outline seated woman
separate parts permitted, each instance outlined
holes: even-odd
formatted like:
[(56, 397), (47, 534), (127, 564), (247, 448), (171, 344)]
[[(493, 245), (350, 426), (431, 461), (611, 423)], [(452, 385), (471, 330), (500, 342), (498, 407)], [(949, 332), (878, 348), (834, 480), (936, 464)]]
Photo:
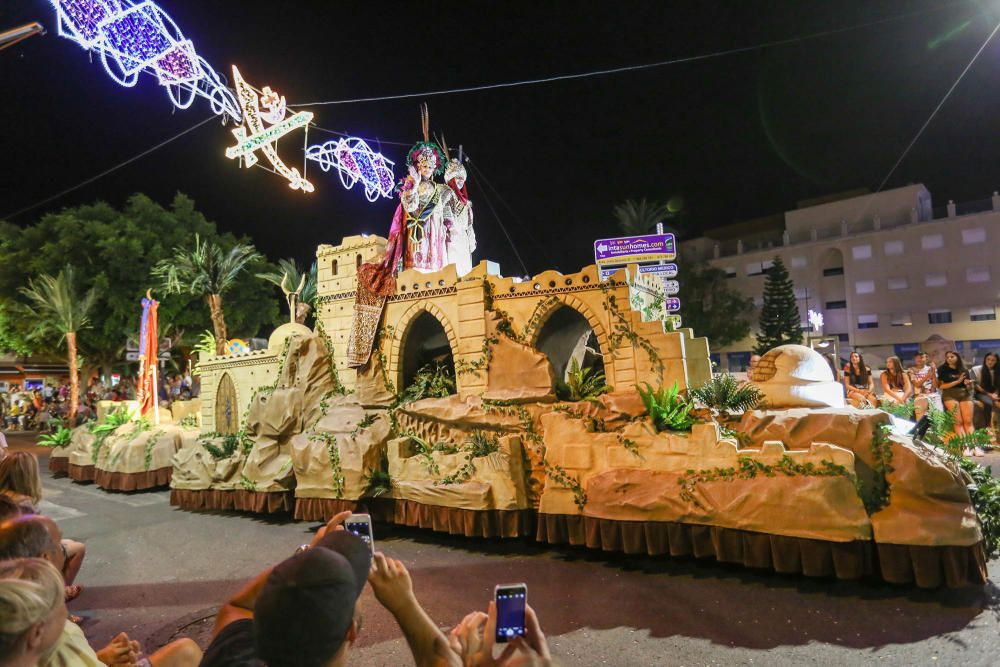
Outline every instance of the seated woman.
[(913, 393), (913, 388), (907, 375), (904, 371), (900, 359), (896, 356), (889, 356), (886, 361), (886, 370), (881, 375), (880, 380), (883, 392), (883, 401), (889, 402), (896, 405), (903, 405), (909, 400)]
[(866, 366), (860, 353), (852, 351), (849, 363), (844, 366), (843, 377), (843, 383), (845, 387), (848, 402), (855, 407), (872, 407), (878, 404), (874, 389), (874, 382), (870, 369)]
[(989, 352), (984, 356), (982, 366), (976, 386), (976, 398), (983, 403), (988, 426), (994, 428), (1000, 428), (1000, 368), (998, 364), (1000, 357), (994, 352)]
[[(37, 459), (34, 454), (27, 452), (14, 452), (0, 462), (0, 493), (9, 497), (22, 508), (24, 513), (37, 513), (37, 507), (42, 498), (42, 488)], [(63, 539), (61, 545), (66, 559), (62, 574), (66, 582), (65, 593), (67, 602), (79, 596), (82, 587), (73, 583), (82, 566), (86, 551), (85, 544), (73, 540)]]
[(51, 652), (60, 637), (66, 622), (68, 613), (63, 596), (63, 581), (55, 567), (45, 560), (38, 558), (25, 558), (0, 562), (0, 636), (6, 640), (0, 643), (0, 665), (41, 665)]
[[(974, 408), (972, 387), (973, 383), (960, 356), (954, 351), (948, 351), (945, 356), (945, 363), (939, 366), (937, 372), (941, 394), (945, 409), (955, 415), (955, 435), (971, 434), (974, 429), (973, 422)], [(978, 447), (973, 451), (965, 449), (965, 455), (983, 456), (984, 452)]]

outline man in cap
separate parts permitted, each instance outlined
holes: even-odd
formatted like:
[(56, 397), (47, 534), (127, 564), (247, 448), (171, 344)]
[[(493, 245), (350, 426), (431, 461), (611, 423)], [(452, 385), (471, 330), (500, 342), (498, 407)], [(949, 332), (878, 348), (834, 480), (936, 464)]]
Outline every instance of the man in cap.
[(376, 598), (397, 619), (418, 665), (462, 666), (459, 657), (451, 650), (447, 639), (422, 609), (414, 596), (410, 577), (403, 564), (378, 553), (373, 556), (365, 542), (342, 528), (341, 524), (351, 513), (342, 511), (321, 529), (310, 544), (301, 546), (292, 557), (261, 573), (219, 610), (211, 644), (203, 657), (202, 667), (337, 667), (347, 664), (348, 649), (357, 638), (359, 627), (356, 604), (366, 581), (370, 582)]

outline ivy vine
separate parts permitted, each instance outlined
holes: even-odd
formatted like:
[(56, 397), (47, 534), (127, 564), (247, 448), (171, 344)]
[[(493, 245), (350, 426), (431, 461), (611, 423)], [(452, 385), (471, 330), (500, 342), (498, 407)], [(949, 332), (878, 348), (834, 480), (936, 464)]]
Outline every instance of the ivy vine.
[(633, 330), (628, 319), (617, 304), (617, 297), (610, 292), (611, 286), (606, 283), (602, 283), (600, 288), (605, 297), (602, 305), (613, 318), (612, 329), (608, 337), (610, 351), (612, 353), (623, 346), (626, 340), (632, 347), (642, 349), (647, 355), (653, 368), (661, 379), (665, 368), (664, 362), (655, 347), (650, 341)]
[(345, 482), (337, 440), (335, 434), (328, 432), (315, 432), (310, 435), (308, 439), (313, 442), (320, 442), (325, 444), (328, 455), (330, 468), (333, 476), (332, 487), (335, 497), (339, 499), (343, 497)]
[(869, 515), (874, 514), (888, 505), (890, 496), (890, 487), (886, 476), (893, 472), (892, 461), (892, 443), (889, 437), (889, 426), (882, 424), (876, 427), (872, 435), (870, 450), (875, 463), (872, 467), (874, 474), (870, 483), (866, 483), (859, 479), (858, 484), (858, 492)]
[(820, 461), (818, 466), (811, 462), (797, 463), (787, 453), (774, 465), (769, 465), (747, 456), (737, 457), (738, 467), (718, 467), (700, 470), (689, 470), (678, 479), (680, 490), (679, 497), (699, 508), (706, 509), (693, 495), (697, 484), (720, 481), (749, 480), (759, 476), (774, 477), (779, 473), (787, 477), (802, 476), (841, 476), (852, 478), (854, 477), (844, 466), (825, 460)]

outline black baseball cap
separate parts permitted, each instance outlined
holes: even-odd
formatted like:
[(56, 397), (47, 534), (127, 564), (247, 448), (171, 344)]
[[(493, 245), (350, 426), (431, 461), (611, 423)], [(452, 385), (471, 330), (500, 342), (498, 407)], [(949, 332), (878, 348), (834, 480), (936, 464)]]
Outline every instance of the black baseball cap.
[(297, 665), (308, 667), (325, 664), (340, 650), (354, 616), (356, 602), (362, 591), (371, 566), (371, 551), (361, 539), (346, 531), (339, 530), (328, 533), (315, 547), (281, 562), (273, 569), (257, 599), (254, 610), (254, 633), (258, 656), (271, 666)]

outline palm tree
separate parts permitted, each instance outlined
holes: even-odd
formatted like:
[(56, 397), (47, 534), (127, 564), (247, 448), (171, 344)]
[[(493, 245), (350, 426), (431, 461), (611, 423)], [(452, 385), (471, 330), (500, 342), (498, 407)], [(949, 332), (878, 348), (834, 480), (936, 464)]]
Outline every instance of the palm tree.
[(79, 401), (79, 378), (78, 374), (77, 333), (90, 325), (88, 316), (97, 296), (93, 287), (81, 297), (78, 293), (74, 268), (68, 264), (56, 277), (46, 274), (39, 275), (37, 280), (29, 280), (28, 286), (20, 288), (20, 293), (28, 299), (29, 303), (27, 309), (33, 317), (37, 318), (39, 326), (36, 332), (42, 334), (54, 331), (59, 333), (66, 339), (68, 364), (70, 373), (70, 401), (68, 421), (70, 427), (75, 426)]
[(263, 258), (251, 244), (237, 243), (227, 251), (215, 242), (209, 241), (202, 242), (200, 236), (196, 235), (194, 249), (174, 248), (174, 258), (159, 261), (151, 271), (152, 276), (160, 280), (162, 287), (167, 294), (186, 293), (206, 298), (210, 311), (216, 342), (216, 355), (221, 356), (226, 353), (228, 333), (224, 317), (222, 295), (233, 286), (239, 273), (250, 263)]
[(630, 199), (619, 205), (614, 207), (613, 212), (621, 232), (628, 236), (649, 234), (657, 224), (670, 214), (666, 204), (654, 201), (648, 201), (644, 198), (638, 201)]
[(317, 263), (313, 262), (302, 283), (303, 275), (294, 259), (278, 259), (279, 270), (266, 273), (259, 273), (255, 276), (280, 287), (284, 293), (296, 290), (301, 283), (303, 287), (296, 300), (296, 312), (291, 314), (297, 323), (304, 324), (312, 308), (312, 304), (316, 296), (317, 274)]

